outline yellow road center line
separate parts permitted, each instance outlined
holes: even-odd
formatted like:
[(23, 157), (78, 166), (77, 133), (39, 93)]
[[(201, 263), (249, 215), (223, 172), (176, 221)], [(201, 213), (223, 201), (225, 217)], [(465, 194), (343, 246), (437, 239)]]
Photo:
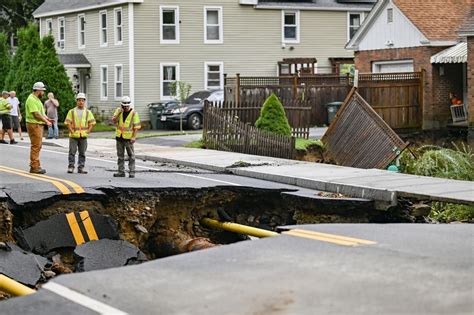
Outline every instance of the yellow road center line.
[(67, 213), (66, 216), (68, 222), (72, 233), (76, 243), (78, 245), (85, 243), (85, 241), (80, 229), (79, 225), (76, 219), (74, 211), (70, 213)]
[(311, 235), (321, 237), (329, 238), (343, 241), (354, 242), (360, 244), (371, 245), (376, 244), (376, 242), (367, 240), (349, 237), (332, 234), (318, 232), (298, 229), (293, 229), (290, 231), (296, 231), (294, 232), (302, 233), (307, 235)]
[(295, 230), (292, 230), (288, 231), (282, 232), (282, 234), (287, 235), (305, 238), (326, 242), (347, 246), (353, 246), (358, 244), (354, 242), (352, 242), (339, 240), (331, 238), (324, 237), (320, 237), (315, 235), (311, 235), (293, 231)]
[(65, 179), (57, 178), (41, 174), (32, 174), (27, 172), (23, 170), (16, 169), (1, 165), (0, 167), (6, 169), (17, 172), (30, 175), (30, 176), (34, 176), (57, 181), (62, 182), (68, 185), (76, 191), (76, 193), (84, 193), (85, 191), (81, 186), (71, 181)]
[(66, 194), (71, 194), (71, 191), (65, 185), (60, 182), (56, 180), (49, 179), (43, 178), (24, 172), (20, 172), (13, 170), (7, 169), (2, 166), (0, 166), (0, 171), (17, 175), (42, 181), (48, 182), (52, 184), (63, 194), (68, 195)]
[(83, 210), (85, 211), (80, 212), (80, 217), (82, 221), (89, 239), (90, 241), (99, 239), (95, 229), (92, 221), (87, 210)]

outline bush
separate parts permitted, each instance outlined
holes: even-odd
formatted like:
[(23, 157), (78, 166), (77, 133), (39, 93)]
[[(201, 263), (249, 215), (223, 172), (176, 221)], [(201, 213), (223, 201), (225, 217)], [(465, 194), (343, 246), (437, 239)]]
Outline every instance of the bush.
[(286, 136), (291, 136), (291, 128), (289, 124), (283, 107), (278, 97), (273, 93), (265, 102), (261, 110), (260, 116), (256, 122), (255, 126), (259, 129), (273, 133)]
[(8, 36), (4, 33), (0, 33), (0, 89), (6, 89), (5, 83), (6, 75), (4, 74), (7, 74), (10, 68), (11, 61), (9, 49), (7, 42)]

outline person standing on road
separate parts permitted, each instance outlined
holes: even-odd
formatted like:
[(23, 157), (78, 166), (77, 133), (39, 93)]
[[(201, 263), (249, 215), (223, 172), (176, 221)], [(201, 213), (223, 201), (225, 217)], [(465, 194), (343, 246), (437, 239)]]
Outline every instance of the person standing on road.
[(17, 97), (16, 96), (16, 91), (10, 91), (10, 96), (7, 100), (12, 106), (13, 107), (10, 114), (12, 119), (13, 128), (14, 130), (16, 129), (20, 137), (20, 140), (24, 140), (23, 136), (22, 135), (21, 122), (22, 118), (20, 108), (20, 103)]
[(129, 178), (135, 178), (135, 163), (134, 144), (136, 140), (136, 136), (139, 129), (141, 128), (139, 116), (134, 110), (129, 96), (123, 96), (121, 102), (121, 107), (117, 108), (115, 111), (112, 119), (116, 127), (116, 145), (118, 160), (118, 172), (113, 175), (115, 177), (125, 177), (124, 153), (126, 149), (129, 159)]
[(50, 91), (48, 94), (48, 99), (44, 104), (45, 109), (47, 114), (47, 116), (51, 121), (52, 119), (52, 126), (48, 127), (48, 139), (52, 139), (53, 137), (57, 140), (59, 135), (58, 124), (58, 112), (59, 102), (58, 100), (54, 98), (54, 94)]
[(12, 125), (11, 113), (12, 107), (12, 105), (6, 100), (9, 96), (9, 92), (3, 90), (2, 94), (2, 98), (0, 98), (0, 114), (2, 123), (1, 138), (0, 143), (4, 144), (8, 144), (7, 143), (4, 139), (5, 135), (7, 132), (10, 140), (10, 144), (15, 144), (18, 142), (14, 140)]
[(44, 96), (45, 86), (42, 82), (36, 82), (33, 86), (33, 93), (29, 95), (25, 104), (26, 119), (27, 131), (31, 142), (30, 157), (30, 173), (45, 174), (45, 170), (41, 168), (39, 158), (42, 145), (42, 141), (45, 123), (49, 127), (51, 127), (52, 123), (50, 119), (46, 115), (43, 104), (40, 99)]
[(76, 97), (76, 107), (70, 110), (67, 115), (65, 122), (69, 129), (69, 164), (67, 172), (72, 173), (74, 172), (75, 164), (75, 158), (77, 151), (79, 151), (78, 166), (78, 173), (87, 174), (87, 172), (84, 168), (86, 158), (85, 154), (87, 149), (87, 138), (96, 122), (92, 112), (86, 108), (86, 97), (84, 93), (78, 93)]

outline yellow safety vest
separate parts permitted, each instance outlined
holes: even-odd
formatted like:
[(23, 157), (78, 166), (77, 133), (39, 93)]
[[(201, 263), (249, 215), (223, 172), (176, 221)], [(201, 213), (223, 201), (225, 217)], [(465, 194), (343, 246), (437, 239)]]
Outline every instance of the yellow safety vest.
[(133, 134), (133, 129), (139, 129), (139, 123), (136, 127), (135, 116), (136, 114), (134, 110), (131, 110), (131, 111), (128, 115), (125, 121), (123, 121), (123, 112), (121, 113), (120, 114), (118, 122), (116, 126), (116, 137), (120, 138), (121, 137), (124, 139), (131, 139)]
[(90, 111), (85, 108), (81, 120), (79, 120), (78, 114), (76, 108), (70, 110), (71, 117), (70, 118), (70, 122), (68, 122), (72, 124), (73, 133), (69, 132), (69, 137), (74, 138), (87, 138), (88, 136), (88, 128)]

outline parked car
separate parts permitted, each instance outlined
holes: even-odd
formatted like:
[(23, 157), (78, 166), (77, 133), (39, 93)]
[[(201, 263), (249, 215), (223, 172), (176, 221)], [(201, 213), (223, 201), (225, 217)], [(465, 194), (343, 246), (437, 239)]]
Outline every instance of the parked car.
[(161, 116), (161, 121), (167, 125), (172, 126), (179, 126), (181, 114), (182, 115), (183, 127), (195, 130), (202, 128), (204, 101), (215, 102), (220, 102), (224, 100), (224, 94), (223, 90), (205, 91), (194, 92), (190, 97), (188, 97), (182, 106), (178, 104), (171, 104), (165, 108)]

